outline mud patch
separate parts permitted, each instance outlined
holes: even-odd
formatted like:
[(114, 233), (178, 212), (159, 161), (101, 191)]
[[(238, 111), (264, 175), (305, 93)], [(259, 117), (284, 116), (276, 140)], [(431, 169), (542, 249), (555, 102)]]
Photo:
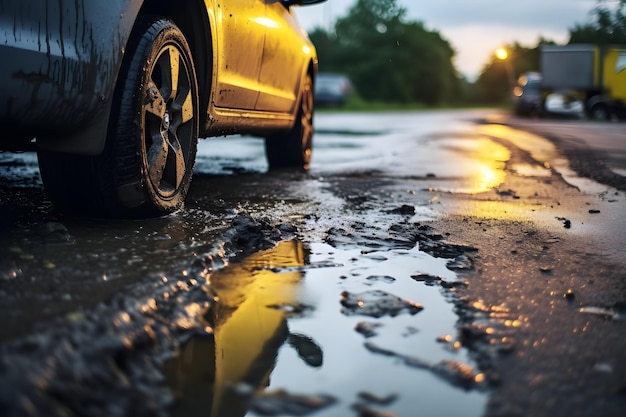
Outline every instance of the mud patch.
[(368, 342), (364, 346), (371, 352), (400, 359), (407, 366), (428, 370), (439, 376), (453, 385), (469, 390), (481, 387), (484, 380), (484, 375), (475, 372), (472, 367), (464, 363), (454, 360), (443, 360), (438, 363), (434, 364), (414, 356), (399, 354), (391, 350), (389, 350)]
[(376, 290), (355, 294), (345, 291), (341, 294), (342, 296), (341, 303), (343, 307), (342, 313), (348, 315), (363, 315), (378, 318), (386, 315), (395, 316), (405, 312), (413, 315), (424, 309), (422, 305), (406, 300), (380, 290)]
[(214, 295), (209, 287), (203, 284), (205, 274), (221, 267), (231, 258), (244, 255), (254, 247), (270, 247), (287, 236), (283, 231), (262, 221), (255, 221), (245, 216), (239, 216), (233, 220), (233, 227), (223, 234), (213, 251), (198, 259), (193, 269), (178, 276), (155, 276), (133, 286), (90, 311), (79, 310), (51, 323), (35, 334), (0, 345), (0, 408), (3, 416), (43, 415), (52, 416), (169, 416), (168, 408), (173, 402), (173, 396), (163, 377), (162, 368), (165, 359), (172, 355), (178, 345), (193, 336), (210, 337), (212, 330), (204, 315), (214, 305)]
[(318, 396), (293, 394), (283, 390), (273, 392), (268, 392), (258, 396), (251, 402), (250, 409), (256, 413), (265, 416), (277, 416), (284, 415), (305, 416), (329, 406), (337, 401), (334, 397), (327, 395)]

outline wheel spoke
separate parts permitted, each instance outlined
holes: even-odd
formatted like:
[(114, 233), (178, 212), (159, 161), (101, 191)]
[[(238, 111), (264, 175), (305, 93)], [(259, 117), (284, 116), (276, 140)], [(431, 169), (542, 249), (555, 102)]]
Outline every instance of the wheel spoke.
[(165, 114), (166, 110), (166, 103), (162, 96), (161, 92), (157, 87), (153, 80), (150, 80), (146, 89), (145, 101), (146, 105), (145, 107), (146, 111), (154, 115), (160, 119), (162, 119)]
[(177, 138), (174, 138), (174, 141), (169, 141), (169, 150), (166, 171), (166, 179), (175, 190), (182, 183), (186, 168), (185, 156), (182, 148)]
[(310, 84), (307, 84), (303, 93), (301, 113), (302, 137), (302, 148), (309, 158), (311, 152), (311, 142), (313, 134), (313, 108), (314, 110), (313, 96)]
[(158, 60), (162, 76), (163, 77), (161, 91), (167, 100), (175, 98), (177, 94), (178, 88), (180, 69), (180, 52), (173, 46), (168, 46)]
[(303, 93), (302, 102), (302, 110), (303, 116), (312, 121), (313, 115), (314, 104), (313, 101), (313, 94), (311, 90), (311, 86), (309, 83), (306, 87)]
[(306, 119), (303, 116), (302, 125), (303, 132), (302, 137), (302, 149), (305, 154), (305, 161), (311, 154), (312, 150), (311, 150), (313, 131), (313, 126), (310, 120)]
[(154, 186), (165, 192), (171, 192), (178, 188), (182, 182), (185, 174), (186, 165), (184, 153), (177, 138), (170, 140), (164, 138), (162, 134), (158, 134), (153, 137), (153, 143), (147, 153), (149, 176), (151, 181)]
[(192, 92), (189, 90), (185, 99), (182, 105), (182, 124), (186, 123), (191, 120), (194, 116), (194, 112)]
[(152, 144), (147, 153), (149, 177), (151, 181), (155, 186), (160, 187), (161, 182), (165, 171), (168, 160), (169, 145), (167, 141), (160, 132), (152, 136)]

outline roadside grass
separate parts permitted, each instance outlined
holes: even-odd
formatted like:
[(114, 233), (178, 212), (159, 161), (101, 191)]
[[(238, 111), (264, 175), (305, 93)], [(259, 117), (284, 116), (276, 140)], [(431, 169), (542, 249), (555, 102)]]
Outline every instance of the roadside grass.
[(343, 105), (333, 106), (316, 106), (316, 112), (328, 113), (333, 112), (375, 112), (398, 111), (418, 111), (441, 110), (468, 109), (479, 109), (483, 108), (494, 109), (501, 109), (505, 110), (510, 109), (510, 103), (492, 104), (463, 103), (447, 104), (429, 105), (422, 103), (397, 103), (389, 102), (367, 101), (356, 95), (350, 95)]

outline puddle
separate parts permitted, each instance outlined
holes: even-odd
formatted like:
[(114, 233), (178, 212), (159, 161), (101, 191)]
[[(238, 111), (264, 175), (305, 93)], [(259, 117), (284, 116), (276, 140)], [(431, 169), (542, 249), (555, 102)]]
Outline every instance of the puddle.
[(25, 187), (40, 187), (42, 183), (39, 174), (37, 156), (34, 152), (16, 153), (8, 153), (0, 152), (0, 177), (12, 186), (20, 188)]
[(544, 165), (530, 164), (514, 164), (511, 168), (517, 175), (527, 177), (552, 177), (552, 172), (548, 163), (544, 163)]
[(626, 177), (626, 169), (616, 168), (610, 168), (612, 171), (618, 175), (623, 176), (621, 177)]
[(220, 137), (204, 139), (198, 141), (196, 159), (194, 167), (194, 171), (215, 175), (229, 175), (241, 173), (256, 172), (266, 172), (269, 167), (265, 158), (265, 146), (262, 139), (255, 137), (234, 135), (236, 136)]
[(456, 155), (451, 159), (456, 162), (447, 169), (456, 171), (454, 175), (450, 171), (447, 176), (454, 176), (467, 179), (462, 186), (447, 190), (455, 193), (478, 194), (499, 187), (506, 180), (506, 163), (510, 158), (510, 151), (504, 146), (485, 137), (475, 137), (470, 140), (464, 139), (444, 139), (439, 141), (439, 145)]
[(400, 416), (415, 415), (418, 408), (422, 414), (478, 416), (483, 414), (486, 396), (480, 375), (467, 350), (455, 338), (459, 317), (453, 312), (454, 284), (459, 282), (457, 275), (446, 266), (449, 260), (436, 258), (415, 248), (384, 250), (338, 249), (326, 244), (304, 244), (298, 241), (287, 241), (215, 272), (208, 277), (219, 301), (203, 314), (208, 333), (188, 341), (176, 357), (166, 363), (165, 372), (178, 400), (174, 416), (192, 416), (202, 409), (205, 416), (303, 415), (330, 416), (368, 415), (373, 409)]
[(621, 321), (626, 321), (626, 306), (622, 305), (620, 306), (616, 306), (613, 308), (609, 308), (594, 306), (589, 306), (581, 307), (579, 310), (580, 313), (594, 315), (602, 317), (608, 320)]
[(530, 153), (531, 157), (536, 161), (540, 161), (544, 163), (551, 161), (549, 165), (550, 169), (560, 174), (565, 181), (571, 185), (578, 188), (582, 191), (592, 194), (602, 193), (607, 187), (587, 178), (579, 176), (570, 166), (569, 160), (561, 155), (561, 153), (552, 142), (540, 136), (523, 131), (514, 129), (503, 125), (492, 124), (479, 126), (479, 131), (488, 136), (505, 138), (513, 143), (518, 147)]

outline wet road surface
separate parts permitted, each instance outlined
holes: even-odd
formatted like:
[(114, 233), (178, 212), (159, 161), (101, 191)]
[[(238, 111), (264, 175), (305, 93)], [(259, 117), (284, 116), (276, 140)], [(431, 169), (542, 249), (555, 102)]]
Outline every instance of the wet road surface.
[[(34, 156), (0, 154), (3, 182), (0, 186), (0, 313), (3, 317), (0, 409), (3, 415), (307, 415), (440, 415), (620, 415), (626, 405), (626, 353), (623, 168), (617, 151), (602, 168), (575, 158), (585, 141), (575, 140), (577, 152), (555, 140), (564, 137), (564, 124), (510, 119), (489, 110), (375, 114), (319, 114), (310, 173), (267, 172), (262, 141), (244, 137), (202, 141), (186, 209), (168, 218), (134, 222), (64, 218), (51, 208), (39, 183)], [(613, 150), (623, 136), (611, 130), (600, 151)], [(551, 142), (519, 128), (553, 137)], [(569, 125), (570, 131), (583, 136), (581, 128)]]

